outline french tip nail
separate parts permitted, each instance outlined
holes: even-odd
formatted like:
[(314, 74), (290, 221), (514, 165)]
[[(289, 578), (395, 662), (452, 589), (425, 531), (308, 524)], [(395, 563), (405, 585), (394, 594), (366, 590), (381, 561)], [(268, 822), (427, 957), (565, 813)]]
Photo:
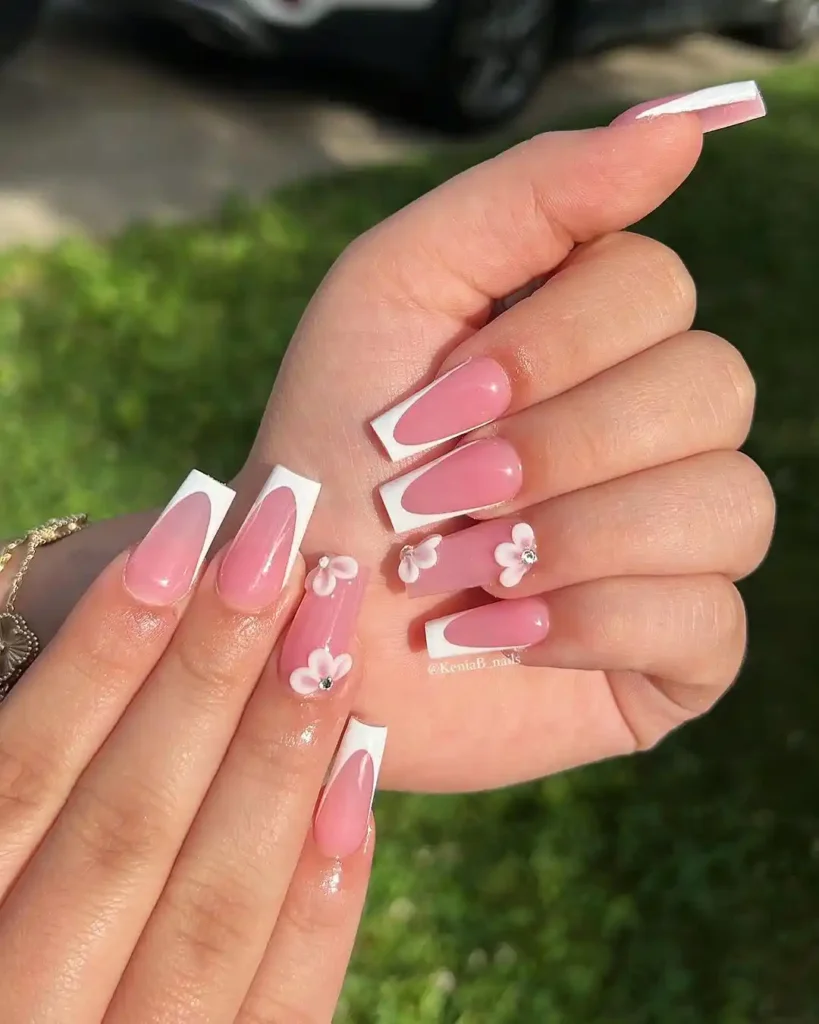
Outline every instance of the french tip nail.
[(706, 88), (642, 103), (631, 108), (612, 122), (615, 125), (655, 119), (669, 114), (694, 113), (699, 116), (704, 133), (737, 125), (766, 116), (767, 110), (758, 82), (751, 80), (745, 80)]

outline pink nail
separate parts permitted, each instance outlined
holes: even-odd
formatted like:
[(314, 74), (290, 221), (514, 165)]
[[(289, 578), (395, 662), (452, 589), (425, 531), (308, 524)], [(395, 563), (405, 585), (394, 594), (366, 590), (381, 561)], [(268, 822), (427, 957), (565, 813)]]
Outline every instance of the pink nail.
[(470, 359), (444, 374), (426, 387), (372, 421), (372, 427), (392, 460), (397, 461), (426, 451), (444, 442), (461, 436), (502, 416), (511, 404), (512, 392), (508, 377), (498, 362), (486, 356)]
[(471, 654), (522, 649), (541, 642), (548, 636), (549, 626), (548, 609), (542, 600), (534, 598), (502, 601), (428, 622), (425, 627), (428, 653), (434, 659)]
[(226, 603), (238, 611), (248, 613), (258, 612), (276, 601), (289, 577), (320, 492), (320, 484), (294, 473), (282, 466), (276, 466), (271, 474), (220, 566), (218, 582), (219, 591)]
[(484, 509), (513, 499), (521, 489), (523, 476), (521, 460), (513, 446), (505, 440), (494, 438), (478, 441), (462, 446), (432, 462), (383, 485), (380, 493), (394, 529), (400, 533)]
[(387, 737), (387, 728), (378, 726), (371, 726), (351, 717), (343, 736), (314, 819), (314, 838), (319, 849), (326, 857), (343, 858), (348, 857), (360, 848), (366, 838), (374, 797)]
[(124, 584), (134, 598), (146, 604), (158, 606), (170, 606), (187, 594), (201, 569), (210, 547), (235, 496), (235, 491), (194, 469), (181, 486), (150, 531), (129, 558), (124, 571)]
[(699, 116), (703, 131), (708, 132), (740, 124), (765, 116), (766, 107), (757, 83), (753, 81), (745, 81), (718, 86), (647, 102), (637, 105), (616, 118), (613, 124), (624, 124), (668, 114), (695, 112)]
[(283, 646), (280, 664), (281, 675), (300, 696), (309, 696), (333, 689), (351, 670), (354, 660), (349, 652), (369, 573), (350, 556), (322, 556), (318, 565), (306, 578), (305, 595), (292, 623)]
[(521, 521), (498, 520), (486, 522), (443, 538), (435, 534), (415, 546), (402, 548), (399, 565), (399, 576), (406, 585), (409, 596), (413, 598), (495, 585), (511, 588), (519, 584), (537, 562), (537, 545), (532, 527)]

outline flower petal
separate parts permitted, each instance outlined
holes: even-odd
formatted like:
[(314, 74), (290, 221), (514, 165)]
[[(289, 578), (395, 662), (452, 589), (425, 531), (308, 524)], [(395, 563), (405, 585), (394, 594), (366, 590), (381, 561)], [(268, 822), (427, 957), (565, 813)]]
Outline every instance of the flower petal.
[(317, 692), (319, 683), (310, 669), (301, 668), (295, 670), (291, 673), (289, 681), (292, 689), (300, 695), (307, 696)]
[(335, 589), (336, 585), (336, 578), (334, 574), (327, 569), (320, 569), (316, 571), (312, 581), (312, 588), (315, 594), (321, 597), (326, 597), (331, 595)]
[(416, 583), (420, 576), (420, 571), (413, 558), (409, 555), (402, 558), (400, 561), (398, 572), (400, 579), (406, 584)]
[(433, 535), (417, 546), (412, 553), (412, 557), (419, 569), (428, 569), (434, 567), (438, 561), (438, 554), (437, 549), (443, 538), (439, 535)]
[(340, 579), (347, 580), (353, 579), (357, 577), (359, 572), (359, 566), (357, 562), (354, 558), (347, 556), (337, 556), (331, 559), (329, 568), (331, 573)]
[(517, 586), (526, 574), (529, 569), (522, 562), (517, 565), (505, 568), (500, 575), (500, 581), (501, 585), (507, 588), (511, 588)]
[(335, 682), (345, 677), (351, 670), (353, 663), (352, 657), (348, 653), (344, 653), (335, 658), (332, 677)]
[(327, 677), (331, 677), (333, 673), (334, 660), (329, 651), (325, 648), (318, 648), (311, 652), (308, 658), (308, 665), (311, 671), (316, 675), (316, 683)]
[(513, 542), (520, 550), (524, 550), (528, 548), (535, 548), (535, 535), (533, 529), (528, 523), (523, 522), (515, 525), (512, 531), (512, 536)]
[(503, 567), (512, 567), (521, 565), (521, 552), (514, 543), (502, 543), (495, 548), (494, 557), (497, 564)]

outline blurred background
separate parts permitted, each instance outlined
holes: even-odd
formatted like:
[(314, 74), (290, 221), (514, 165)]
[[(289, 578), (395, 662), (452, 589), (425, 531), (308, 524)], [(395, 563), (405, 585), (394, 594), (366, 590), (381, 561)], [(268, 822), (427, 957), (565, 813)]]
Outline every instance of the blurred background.
[(770, 117), (709, 138), (701, 164), (686, 187), (640, 228), (679, 250), (700, 285), (700, 322), (741, 347), (759, 380), (759, 418), (747, 449), (772, 476), (780, 505), (779, 533), (768, 564), (746, 586), (753, 645), (741, 683), (714, 713), (649, 754), (501, 793), (465, 798), (380, 796), (380, 848), (367, 915), (338, 1020), (363, 1024), (817, 1024), (819, 1011), (819, 656), (813, 569), (819, 577), (819, 338), (816, 325), (819, 195), (819, 3), (806, 0), (123, 0), (105, 5), (0, 0), (0, 445), (7, 467), (0, 497), (0, 536), (64, 510), (84, 509), (99, 517), (159, 503), (192, 463), (224, 478), (236, 471), (251, 440), (283, 352), (307, 300), (338, 253), (357, 234), (457, 171), (540, 129), (601, 123), (636, 101), (739, 78), (760, 77)]

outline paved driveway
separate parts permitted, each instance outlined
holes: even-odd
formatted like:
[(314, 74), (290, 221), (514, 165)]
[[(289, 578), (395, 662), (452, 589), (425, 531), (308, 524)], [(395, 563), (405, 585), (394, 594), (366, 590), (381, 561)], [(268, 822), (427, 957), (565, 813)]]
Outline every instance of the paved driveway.
[[(333, 87), (315, 83), (298, 91), (272, 73), (252, 76), (240, 83), (220, 83), (218, 73), (184, 73), (168, 60), (124, 42), (120, 35), (82, 15), (67, 12), (48, 27), (40, 41), (0, 76), (0, 247), (22, 241), (42, 244), (73, 231), (111, 232), (134, 218), (179, 218), (206, 212), (229, 190), (260, 194), (279, 183), (324, 169), (395, 158), (429, 142), (420, 133), (367, 109), (367, 104), (333, 97)], [(576, 107), (618, 97), (624, 106), (635, 99), (761, 72), (776, 62), (768, 53), (701, 36), (664, 48), (628, 47), (571, 65), (551, 77), (525, 123), (532, 130)]]

